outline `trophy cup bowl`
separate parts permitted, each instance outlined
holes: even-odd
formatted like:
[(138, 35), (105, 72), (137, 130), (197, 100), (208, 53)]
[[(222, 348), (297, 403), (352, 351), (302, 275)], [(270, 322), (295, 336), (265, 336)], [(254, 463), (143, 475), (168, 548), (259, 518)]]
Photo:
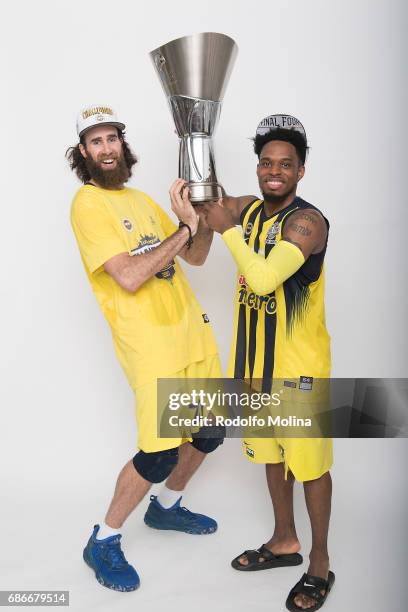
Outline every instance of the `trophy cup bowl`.
[(222, 195), (222, 188), (217, 179), (212, 137), (219, 119), (222, 101), (238, 50), (236, 43), (227, 35), (216, 33), (201, 33), (179, 38), (157, 48), (149, 54), (152, 60), (167, 98), (180, 141), (179, 158), (179, 176), (187, 181), (190, 192), (190, 199), (193, 204), (218, 200)]

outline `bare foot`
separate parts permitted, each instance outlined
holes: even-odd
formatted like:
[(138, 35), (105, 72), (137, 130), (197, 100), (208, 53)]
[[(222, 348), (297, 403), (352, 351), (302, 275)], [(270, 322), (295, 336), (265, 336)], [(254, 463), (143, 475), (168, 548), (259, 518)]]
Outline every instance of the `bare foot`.
[[(274, 554), (277, 555), (288, 554), (298, 553), (301, 547), (299, 542), (296, 536), (288, 537), (284, 538), (280, 538), (273, 536), (264, 546)], [(248, 560), (245, 554), (238, 558), (239, 563), (244, 566), (248, 565)], [(260, 557), (259, 562), (261, 563), (265, 561), (264, 557)]]

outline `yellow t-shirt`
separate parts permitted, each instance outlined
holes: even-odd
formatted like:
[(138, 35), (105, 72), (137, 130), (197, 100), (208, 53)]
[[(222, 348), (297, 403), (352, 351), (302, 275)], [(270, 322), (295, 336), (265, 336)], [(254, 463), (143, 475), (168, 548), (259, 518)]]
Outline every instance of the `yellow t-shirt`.
[(156, 247), (177, 229), (164, 211), (146, 193), (130, 188), (114, 191), (86, 185), (79, 189), (73, 200), (71, 215), (71, 221), (86, 271), (96, 297), (111, 328), (116, 352), (131, 385), (134, 389), (159, 377), (164, 377), (218, 352), (208, 318), (197, 301), (178, 262), (174, 261), (148, 280), (134, 293), (127, 292), (108, 274), (104, 271), (103, 264), (115, 255), (126, 252), (133, 256), (146, 252)]

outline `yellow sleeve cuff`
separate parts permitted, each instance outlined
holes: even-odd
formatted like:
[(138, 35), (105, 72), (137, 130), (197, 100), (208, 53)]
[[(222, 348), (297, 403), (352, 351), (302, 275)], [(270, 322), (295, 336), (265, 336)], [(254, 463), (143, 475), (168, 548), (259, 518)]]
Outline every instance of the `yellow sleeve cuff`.
[(222, 238), (229, 249), (236, 263), (241, 274), (243, 274), (247, 283), (256, 294), (261, 295), (265, 295), (272, 292), (299, 269), (303, 264), (305, 259), (300, 249), (291, 243), (281, 240), (275, 245), (266, 259), (262, 256), (256, 253), (247, 245), (240, 232), (237, 228), (231, 228), (222, 234)]

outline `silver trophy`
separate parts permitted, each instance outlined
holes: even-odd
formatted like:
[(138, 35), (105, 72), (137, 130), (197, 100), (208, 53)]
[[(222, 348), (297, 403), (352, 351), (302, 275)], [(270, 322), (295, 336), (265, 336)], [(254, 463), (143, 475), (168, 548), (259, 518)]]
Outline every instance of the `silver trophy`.
[(174, 40), (154, 50), (150, 54), (168, 101), (180, 140), (179, 163), (179, 176), (187, 181), (190, 189), (190, 201), (194, 203), (218, 200), (222, 195), (222, 189), (217, 180), (212, 138), (220, 115), (222, 100), (238, 50), (236, 43), (227, 35), (216, 33), (201, 33)]

